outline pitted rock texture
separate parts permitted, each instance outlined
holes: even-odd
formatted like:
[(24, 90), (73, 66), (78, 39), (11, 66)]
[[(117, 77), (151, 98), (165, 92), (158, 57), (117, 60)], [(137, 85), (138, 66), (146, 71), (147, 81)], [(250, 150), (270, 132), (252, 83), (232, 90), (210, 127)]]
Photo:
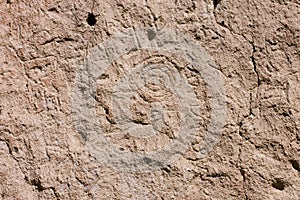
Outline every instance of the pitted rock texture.
[[(143, 60), (142, 64), (133, 62), (121, 65), (116, 64), (112, 65), (113, 69), (107, 69), (107, 78), (99, 82), (97, 91), (99, 104), (99, 112), (101, 112), (103, 126), (107, 131), (106, 137), (112, 137), (113, 142), (122, 143), (118, 146), (128, 147), (132, 150), (154, 150), (163, 145), (171, 140), (179, 129), (179, 120), (180, 110), (178, 97), (166, 86), (165, 82), (169, 80), (171, 85), (174, 80), (173, 76), (174, 72), (174, 68), (166, 67), (171, 63), (166, 63), (163, 58), (153, 53), (147, 53), (137, 52), (139, 53), (123, 59), (131, 61)], [(117, 110), (121, 110), (127, 105), (128, 109), (128, 119), (122, 119), (123, 114), (118, 114)], [(118, 80), (121, 82), (119, 86), (113, 87)], [(146, 83), (140, 83), (141, 87), (136, 83), (141, 80)], [(129, 70), (126, 74), (119, 71), (123, 70)], [(113, 91), (118, 96), (112, 97)], [(155, 137), (148, 137), (158, 132)], [(130, 133), (134, 137), (128, 137)], [(115, 91), (122, 91), (124, 92), (118, 93)], [(144, 133), (143, 127), (147, 129)], [(117, 122), (121, 126), (116, 126)], [(118, 100), (117, 105), (114, 101)], [(108, 113), (104, 112), (107, 108)], [(150, 78), (154, 80), (146, 80)], [(137, 58), (138, 55), (142, 58)], [(119, 58), (118, 61), (123, 60)], [(135, 66), (133, 69), (131, 66)], [(116, 118), (120, 118), (118, 121)], [(144, 135), (144, 137), (138, 137)], [(128, 69), (123, 69), (127, 67)]]
[[(300, 41), (300, 4), (299, 0), (237, 1), (230, 0), (134, 1), (55, 1), (49, 0), (41, 2), (22, 0), (0, 1), (0, 177), (0, 199), (198, 199), (300, 199)], [(181, 157), (160, 170), (130, 173), (101, 165), (85, 146), (85, 140), (75, 127), (71, 108), (72, 90), (79, 66), (83, 65), (92, 48), (105, 41), (124, 29), (150, 27), (154, 29), (169, 28), (196, 40), (212, 58), (224, 81), (227, 112), (225, 125), (217, 143), (206, 158), (197, 158), (198, 143), (193, 144)], [(96, 111), (100, 122), (105, 120), (107, 127), (115, 120), (114, 113), (110, 111), (110, 94), (113, 86), (111, 81), (106, 86), (99, 81), (96, 98), (98, 102)], [(184, 71), (198, 98), (203, 128), (210, 117), (205, 84), (195, 71)], [(134, 121), (145, 125), (151, 121), (150, 95), (146, 102), (142, 95), (136, 97), (130, 106)], [(138, 55), (117, 60), (114, 67), (121, 66), (123, 62), (135, 63), (143, 53), (137, 51)], [(178, 126), (176, 115), (170, 117), (170, 125), (164, 124), (162, 128), (175, 130)], [(166, 106), (170, 111), (179, 112), (176, 106), (176, 99), (172, 101), (167, 99)], [(114, 142), (129, 149), (132, 143), (113, 137)], [(91, 12), (97, 20), (93, 26), (89, 25), (87, 19)], [(144, 141), (136, 140), (142, 151), (155, 146), (142, 145)], [(154, 38), (156, 34), (150, 31), (148, 37)], [(118, 72), (112, 70), (109, 79)], [(155, 60), (155, 52), (150, 57)], [(181, 55), (174, 55), (175, 60)], [(167, 135), (169, 140), (173, 135)]]
[[(75, 87), (73, 92), (72, 110), (77, 130), (84, 137), (86, 148), (100, 162), (107, 167), (113, 167), (129, 172), (161, 169), (177, 159), (193, 144), (198, 143), (198, 158), (204, 158), (217, 141), (222, 129), (225, 124), (226, 107), (223, 81), (219, 74), (221, 74), (203, 48), (195, 43), (197, 42), (178, 33), (167, 29), (156, 30), (141, 28), (126, 30), (117, 34), (110, 39), (93, 48), (84, 65), (79, 67), (75, 82)], [(199, 95), (200, 90), (207, 91), (209, 98), (206, 97), (207, 106), (201, 102), (206, 98)], [(202, 123), (206, 113), (211, 113), (209, 123)], [(198, 79), (203, 79), (205, 86), (194, 82)], [(99, 103), (100, 121), (95, 111)], [(119, 141), (122, 143), (121, 147), (111, 144)], [(199, 135), (204, 137), (203, 142), (199, 141)], [(199, 107), (204, 105), (201, 114)], [(187, 62), (179, 62), (175, 60), (184, 60)], [(116, 60), (123, 60), (120, 64)], [(151, 50), (159, 53), (151, 53)], [(179, 59), (175, 59), (177, 53)], [(149, 33), (153, 34), (149, 38)], [(164, 53), (169, 55), (159, 55)]]

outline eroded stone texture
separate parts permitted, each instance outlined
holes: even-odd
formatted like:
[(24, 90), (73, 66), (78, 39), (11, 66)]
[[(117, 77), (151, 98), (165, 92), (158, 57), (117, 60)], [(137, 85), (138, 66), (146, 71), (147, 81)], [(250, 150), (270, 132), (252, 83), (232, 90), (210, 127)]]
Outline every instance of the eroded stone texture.
[[(300, 67), (300, 2), (296, 0), (290, 1), (235, 1), (229, 0), (213, 1), (209, 0), (157, 1), (55, 1), (49, 0), (41, 2), (33, 1), (10, 0), (0, 2), (0, 174), (0, 199), (300, 199), (299, 152), (300, 144)], [(225, 125), (217, 142), (207, 157), (201, 158), (197, 157), (203, 136), (200, 130), (197, 140), (188, 148), (186, 152), (172, 163), (157, 170), (131, 173), (100, 164), (97, 158), (86, 148), (84, 134), (79, 132), (74, 123), (72, 107), (73, 89), (76, 85), (76, 76), (95, 46), (107, 41), (115, 34), (130, 28), (148, 28), (152, 28), (148, 35), (150, 41), (154, 40), (156, 31), (165, 28), (172, 29), (197, 41), (206, 51), (214, 62), (224, 81), (227, 108)], [(201, 129), (205, 130), (210, 118), (209, 94), (206, 89), (205, 81), (193, 70), (182, 70), (198, 99)], [(112, 80), (102, 84), (99, 76), (96, 112), (101, 122), (106, 123), (105, 128), (110, 129), (116, 119), (113, 110), (110, 106), (113, 87)], [(178, 55), (141, 51), (135, 55), (131, 54), (116, 60), (107, 74), (111, 80), (121, 77), (118, 73), (119, 66), (135, 64), (144, 55), (150, 55), (150, 59), (155, 60), (155, 53), (174, 59), (181, 69), (187, 64)], [(130, 105), (134, 122), (144, 125), (151, 124), (151, 97), (142, 91)], [(179, 124), (177, 115), (170, 115), (178, 112), (176, 96), (173, 101), (167, 98), (160, 100), (170, 114), (165, 123), (157, 124), (159, 130), (177, 130)], [(139, 151), (154, 149), (165, 142), (150, 144), (142, 140), (131, 141), (121, 140), (117, 137), (111, 137), (113, 142), (126, 150)], [(87, 25), (87, 17), (92, 11), (97, 19), (95, 26)], [(173, 135), (167, 131), (160, 138), (172, 139)], [(137, 149), (132, 148), (135, 142)]]

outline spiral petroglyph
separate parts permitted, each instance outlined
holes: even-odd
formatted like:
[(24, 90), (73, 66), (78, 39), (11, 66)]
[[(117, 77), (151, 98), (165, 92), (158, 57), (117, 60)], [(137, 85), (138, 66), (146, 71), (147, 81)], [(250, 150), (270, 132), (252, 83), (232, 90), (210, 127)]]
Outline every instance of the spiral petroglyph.
[(194, 41), (176, 32), (163, 29), (158, 31), (150, 29), (129, 29), (112, 37), (108, 40), (93, 48), (84, 65), (79, 68), (75, 83), (72, 105), (76, 128), (85, 140), (86, 147), (97, 159), (102, 164), (124, 170), (138, 171), (158, 169), (182, 156), (190, 146), (196, 143), (199, 144), (197, 156), (199, 159), (207, 155), (217, 140), (225, 121), (225, 102), (222, 79), (219, 72), (215, 67), (209, 56), (201, 46)]

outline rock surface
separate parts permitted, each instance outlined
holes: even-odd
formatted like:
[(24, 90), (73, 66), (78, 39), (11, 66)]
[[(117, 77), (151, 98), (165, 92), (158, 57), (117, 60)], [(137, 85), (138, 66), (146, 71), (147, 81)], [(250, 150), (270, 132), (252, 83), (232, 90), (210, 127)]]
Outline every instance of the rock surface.
[[(132, 1), (67, 1), (46, 1), (8, 0), (0, 2), (0, 180), (0, 199), (196, 199), (300, 199), (300, 8), (300, 0), (239, 1), (228, 0)], [(144, 153), (160, 149), (174, 139), (187, 116), (181, 106), (185, 101), (180, 100), (189, 97), (198, 99), (195, 113), (199, 118), (198, 129), (187, 149), (170, 162), (161, 164), (159, 169), (135, 171), (128, 171), (111, 164), (106, 165), (101, 162), (101, 156), (95, 154), (92, 147), (101, 148), (97, 143), (97, 138), (83, 120), (78, 123), (74, 118), (74, 88), (78, 87), (76, 81), (82, 67), (94, 66), (102, 69), (100, 65), (88, 64), (90, 55), (96, 55), (95, 59), (101, 59), (97, 51), (102, 51), (99, 46), (125, 30), (148, 29), (148, 41), (154, 40), (161, 29), (173, 30), (191, 39), (198, 45), (203, 47), (214, 63), (213, 69), (224, 83), (226, 117), (217, 141), (205, 157), (199, 157), (199, 153), (213, 115), (215, 95), (209, 90), (208, 78), (195, 69), (175, 51), (167, 52), (154, 50), (134, 49), (114, 60), (101, 76), (95, 78), (95, 114), (106, 138), (123, 152)], [(184, 78), (190, 90), (184, 95), (174, 93), (174, 87), (159, 87), (171, 76)], [(148, 83), (135, 89), (135, 95), (131, 95), (126, 102), (117, 100), (126, 88), (126, 80), (133, 84), (141, 76), (147, 76)], [(120, 111), (128, 103), (127, 118), (116, 111), (113, 102), (119, 105)], [(108, 57), (118, 51), (118, 45), (105, 47)], [(149, 139), (142, 134), (147, 127), (158, 133)], [(135, 132), (127, 133), (129, 122), (137, 127)], [(121, 82), (123, 87), (114, 87)]]

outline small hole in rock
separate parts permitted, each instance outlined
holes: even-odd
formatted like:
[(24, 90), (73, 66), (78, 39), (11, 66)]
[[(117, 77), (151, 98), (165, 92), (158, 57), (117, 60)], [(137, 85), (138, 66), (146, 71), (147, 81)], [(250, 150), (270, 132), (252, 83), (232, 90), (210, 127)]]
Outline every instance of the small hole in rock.
[(38, 191), (42, 191), (46, 189), (42, 186), (42, 185), (41, 181), (38, 179), (33, 179), (31, 182), (31, 184), (35, 186)]
[(100, 79), (105, 79), (109, 78), (109, 74), (101, 74)]
[(94, 26), (95, 25), (97, 21), (95, 15), (92, 13), (88, 13), (88, 16), (86, 22), (87, 20), (87, 22), (90, 26)]
[(16, 153), (17, 152), (19, 151), (17, 147), (13, 147), (13, 149)]
[(219, 4), (221, 0), (213, 0), (214, 9), (215, 8), (216, 8), (218, 4)]
[(289, 113), (285, 112), (284, 112), (281, 114), (285, 117), (289, 116)]
[(300, 172), (300, 168), (299, 163), (295, 160), (290, 160), (290, 164), (291, 163), (293, 168), (298, 171)]
[(285, 186), (285, 184), (282, 180), (277, 178), (277, 180), (276, 178), (272, 184), (272, 188), (273, 187), (276, 189), (280, 190), (284, 190)]

